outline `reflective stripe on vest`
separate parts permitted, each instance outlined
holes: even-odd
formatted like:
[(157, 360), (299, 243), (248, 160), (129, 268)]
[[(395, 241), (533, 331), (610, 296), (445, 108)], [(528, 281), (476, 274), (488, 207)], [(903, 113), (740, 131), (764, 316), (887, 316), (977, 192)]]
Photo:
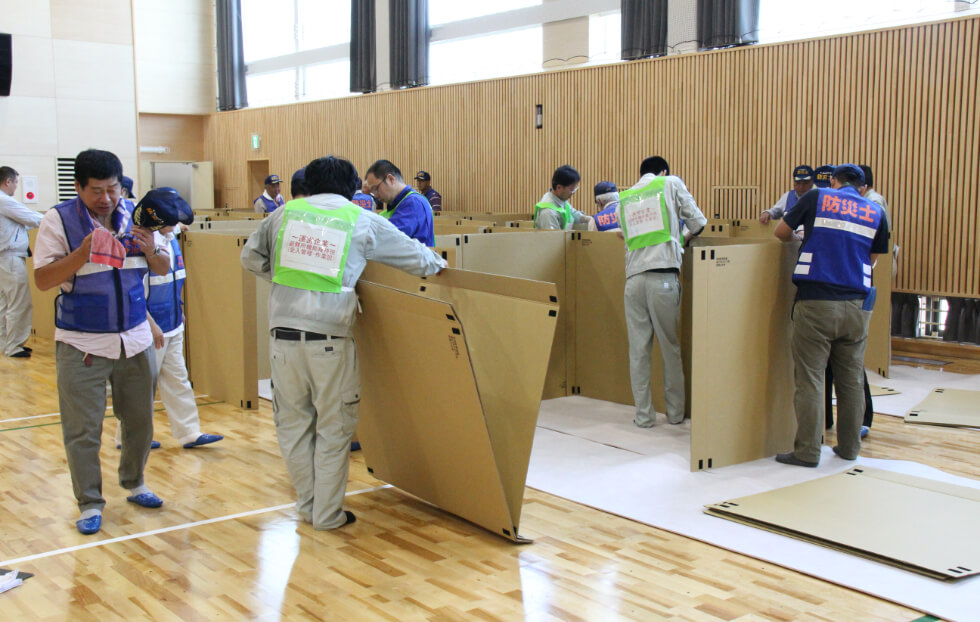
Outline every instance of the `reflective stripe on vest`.
[(147, 299), (147, 307), (150, 314), (161, 330), (165, 333), (175, 330), (183, 323), (182, 302), (182, 290), (186, 274), (178, 240), (175, 238), (170, 241), (171, 268), (167, 275), (149, 275), (149, 293)]
[(281, 285), (313, 291), (336, 293), (341, 291), (348, 250), (357, 219), (364, 213), (363, 209), (350, 203), (339, 208), (329, 209), (315, 207), (304, 199), (295, 199), (284, 206), (283, 221), (278, 233), (275, 250), (273, 282)]
[[(55, 323), (58, 328), (82, 332), (103, 333), (117, 333), (131, 329), (145, 321), (147, 312), (143, 281), (147, 271), (147, 262), (131, 232), (132, 224), (128, 213), (117, 209), (112, 214), (113, 228), (124, 233), (120, 241), (127, 250), (122, 269), (88, 262), (74, 275), (72, 292), (60, 292), (55, 301)], [(80, 246), (85, 237), (96, 228), (83, 203), (77, 198), (65, 202), (55, 207), (61, 217), (69, 249), (73, 251)]]
[(646, 185), (641, 188), (631, 189), (620, 193), (620, 201), (617, 213), (620, 228), (622, 228), (627, 247), (631, 251), (671, 241), (670, 221), (664, 194), (666, 177), (655, 177)]
[(538, 228), (536, 222), (539, 214), (542, 210), (549, 209), (557, 212), (561, 218), (561, 230), (567, 230), (570, 226), (573, 219), (570, 204), (566, 201), (562, 206), (558, 206), (551, 202), (544, 201), (535, 205), (534, 221), (535, 223), (534, 228)]
[(882, 211), (879, 205), (865, 199), (851, 186), (839, 190), (819, 189), (816, 214), (813, 228), (803, 243), (793, 277), (794, 282), (819, 282), (866, 292), (870, 292), (872, 285), (872, 267), (870, 263), (871, 248), (882, 217)]

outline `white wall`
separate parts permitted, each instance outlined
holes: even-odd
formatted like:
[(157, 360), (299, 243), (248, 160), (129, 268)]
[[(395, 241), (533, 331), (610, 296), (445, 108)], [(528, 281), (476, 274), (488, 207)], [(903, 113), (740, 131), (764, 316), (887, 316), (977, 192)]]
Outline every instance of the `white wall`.
[(216, 110), (215, 26), (212, 0), (132, 0), (137, 82), (137, 100), (140, 113), (208, 115)]
[[(78, 152), (91, 147), (111, 151), (121, 158), (126, 173), (136, 176), (138, 149), (137, 143), (132, 18), (129, 0), (4, 0), (2, 30), (12, 34), (13, 56), (13, 75), (10, 97), (0, 97), (0, 165), (12, 166), (22, 175), (38, 176), (38, 203), (32, 207), (43, 210), (56, 204), (56, 158), (74, 157)], [(22, 187), (14, 198), (22, 199)]]

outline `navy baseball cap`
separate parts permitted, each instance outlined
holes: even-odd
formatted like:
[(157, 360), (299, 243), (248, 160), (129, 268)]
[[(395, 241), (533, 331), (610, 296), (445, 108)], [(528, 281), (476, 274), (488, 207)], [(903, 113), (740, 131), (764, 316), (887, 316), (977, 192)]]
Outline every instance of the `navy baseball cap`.
[(607, 181), (601, 181), (595, 185), (594, 190), (594, 197), (613, 192), (617, 192), (618, 190), (615, 184), (611, 182)]
[(793, 177), (794, 181), (809, 181), (813, 179), (814, 171), (810, 166), (806, 165), (800, 165), (794, 169), (793, 173)]
[(121, 187), (126, 189), (131, 197), (133, 194), (133, 189), (134, 183), (132, 179), (126, 176), (123, 176), (120, 181)]
[(415, 180), (426, 181), (431, 181), (431, 177), (429, 173), (425, 171), (418, 171), (414, 178)]
[(831, 175), (836, 177), (840, 173), (848, 173), (851, 175), (858, 177), (859, 182), (858, 185), (864, 185), (865, 177), (863, 170), (857, 165), (850, 163), (846, 163), (836, 167)]
[(265, 185), (268, 185), (281, 183), (279, 176), (275, 174), (265, 177)]
[(168, 187), (160, 187), (148, 191), (137, 205), (133, 213), (133, 221), (136, 225), (152, 230), (157, 230), (182, 223), (190, 225), (193, 221), (193, 213), (188, 203), (179, 195), (175, 189)]
[(828, 164), (819, 167), (814, 171), (815, 175), (815, 185), (820, 188), (826, 188), (830, 187), (830, 179), (836, 167)]
[[(301, 184), (305, 184), (305, 168), (300, 168), (292, 175), (291, 182), (294, 183), (298, 182)], [(270, 176), (270, 179), (274, 177), (278, 180), (278, 176)], [(267, 179), (267, 183), (277, 183), (279, 182), (268, 182)]]

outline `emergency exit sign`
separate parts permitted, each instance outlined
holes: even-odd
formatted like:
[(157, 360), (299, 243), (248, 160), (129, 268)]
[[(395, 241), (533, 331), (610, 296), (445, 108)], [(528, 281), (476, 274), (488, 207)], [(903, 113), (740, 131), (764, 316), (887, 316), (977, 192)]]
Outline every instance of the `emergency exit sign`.
[(251, 146), (253, 150), (258, 150), (261, 145), (261, 136), (258, 134), (251, 134)]

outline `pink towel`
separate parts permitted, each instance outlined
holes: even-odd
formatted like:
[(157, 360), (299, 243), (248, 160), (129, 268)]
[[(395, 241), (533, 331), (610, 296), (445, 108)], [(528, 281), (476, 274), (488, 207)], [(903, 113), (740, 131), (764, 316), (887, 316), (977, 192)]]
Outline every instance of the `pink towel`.
[(94, 230), (91, 247), (90, 258), (90, 262), (107, 265), (116, 268), (122, 268), (126, 253), (125, 247), (106, 228), (99, 227)]

